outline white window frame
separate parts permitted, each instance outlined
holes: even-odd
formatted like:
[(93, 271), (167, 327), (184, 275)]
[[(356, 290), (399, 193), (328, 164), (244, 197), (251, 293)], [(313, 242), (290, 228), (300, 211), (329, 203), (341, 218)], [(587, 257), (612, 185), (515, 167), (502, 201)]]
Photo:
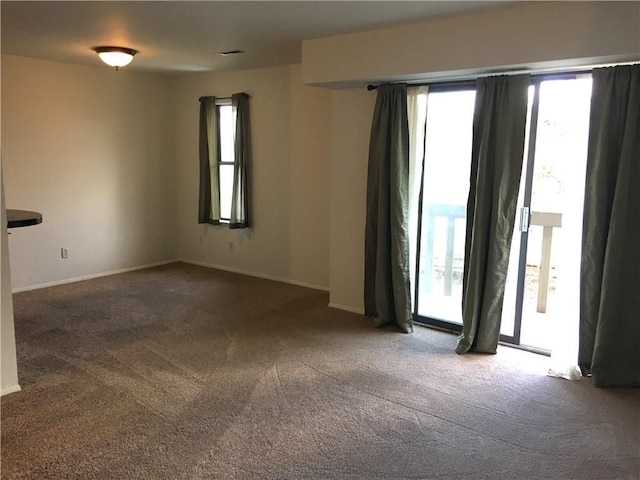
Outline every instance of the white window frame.
[[(232, 101), (230, 97), (226, 98), (216, 98), (215, 104), (217, 120), (217, 138), (220, 155), (217, 161), (218, 175), (218, 192), (220, 196), (220, 205), (221, 205), (219, 222), (222, 224), (230, 224), (230, 214), (228, 217), (223, 216), (222, 205), (225, 203), (231, 204), (232, 190), (233, 186), (231, 186), (231, 191), (226, 202), (223, 201), (222, 194), (224, 190), (222, 184), (222, 177), (223, 179), (221, 168), (223, 166), (233, 166), (235, 170), (236, 164), (234, 154), (233, 141), (231, 147), (231, 154), (223, 158), (223, 154), (226, 150), (222, 148), (222, 121), (221, 108), (224, 107), (232, 108)], [(232, 123), (231, 128), (234, 139), (235, 137), (235, 112), (232, 111)]]

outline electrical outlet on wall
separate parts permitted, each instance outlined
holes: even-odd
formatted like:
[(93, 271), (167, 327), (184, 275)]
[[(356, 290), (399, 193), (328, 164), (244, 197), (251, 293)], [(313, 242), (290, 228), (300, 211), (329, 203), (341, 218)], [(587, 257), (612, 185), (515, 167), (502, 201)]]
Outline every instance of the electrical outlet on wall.
[(61, 250), (61, 258), (66, 259), (64, 258), (68, 258), (69, 254), (68, 249), (66, 247), (62, 247)]

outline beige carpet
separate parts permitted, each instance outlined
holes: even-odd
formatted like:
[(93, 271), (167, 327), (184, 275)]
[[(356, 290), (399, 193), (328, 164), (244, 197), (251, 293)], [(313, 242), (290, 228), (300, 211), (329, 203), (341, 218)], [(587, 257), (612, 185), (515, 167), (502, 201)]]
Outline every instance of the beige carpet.
[(372, 328), (368, 318), (327, 308), (327, 293), (183, 264), (173, 265), (14, 295), (20, 381), (23, 391), (2, 398), (2, 479), (577, 479), (640, 479), (640, 390), (597, 390), (587, 380), (572, 382), (545, 376), (548, 358), (502, 346), (496, 356), (454, 354), (455, 336), (423, 328), (410, 335)]

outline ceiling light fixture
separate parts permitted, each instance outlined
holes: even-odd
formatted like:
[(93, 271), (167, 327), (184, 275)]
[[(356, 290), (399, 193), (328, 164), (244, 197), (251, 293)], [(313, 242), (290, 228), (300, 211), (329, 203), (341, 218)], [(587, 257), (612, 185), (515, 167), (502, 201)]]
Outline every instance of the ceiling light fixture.
[(115, 67), (116, 70), (129, 64), (133, 60), (133, 56), (138, 52), (135, 50), (130, 48), (110, 46), (101, 46), (93, 48), (93, 49), (104, 63), (112, 67)]

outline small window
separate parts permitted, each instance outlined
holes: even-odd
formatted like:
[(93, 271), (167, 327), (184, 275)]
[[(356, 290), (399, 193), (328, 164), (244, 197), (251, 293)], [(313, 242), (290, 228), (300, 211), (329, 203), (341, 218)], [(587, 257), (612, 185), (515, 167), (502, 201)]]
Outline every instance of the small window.
[(233, 190), (233, 183), (235, 166), (234, 155), (235, 117), (231, 102), (216, 105), (218, 119), (220, 154), (218, 162), (218, 172), (220, 203), (220, 220), (225, 223), (229, 222), (231, 214), (231, 206)]
[(200, 97), (200, 122), (199, 141), (200, 177), (198, 215), (198, 223), (207, 223), (215, 225), (226, 224), (230, 229), (249, 228), (251, 224), (249, 203), (250, 197), (249, 186), (250, 159), (251, 161), (249, 96), (245, 93), (235, 93), (230, 98)]

